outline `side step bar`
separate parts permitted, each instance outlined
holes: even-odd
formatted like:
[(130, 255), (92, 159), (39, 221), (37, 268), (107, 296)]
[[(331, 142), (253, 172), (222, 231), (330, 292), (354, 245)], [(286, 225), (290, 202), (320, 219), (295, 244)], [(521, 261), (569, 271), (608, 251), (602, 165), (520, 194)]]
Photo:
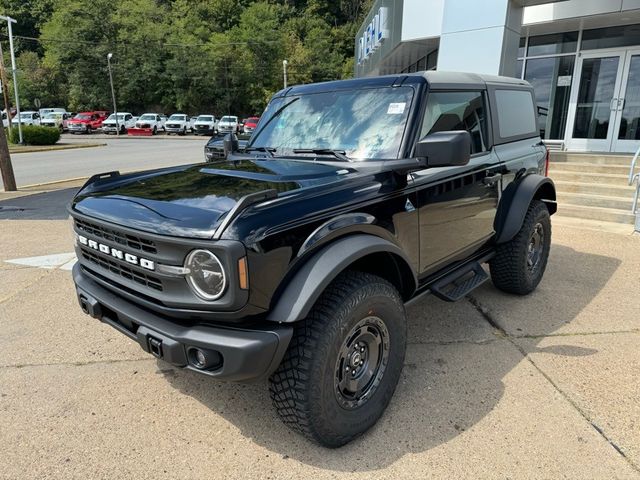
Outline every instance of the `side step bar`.
[(476, 261), (468, 265), (463, 268), (452, 272), (439, 280), (430, 286), (430, 291), (439, 298), (446, 301), (454, 302), (459, 300), (489, 279), (489, 276), (482, 267), (480, 263)]

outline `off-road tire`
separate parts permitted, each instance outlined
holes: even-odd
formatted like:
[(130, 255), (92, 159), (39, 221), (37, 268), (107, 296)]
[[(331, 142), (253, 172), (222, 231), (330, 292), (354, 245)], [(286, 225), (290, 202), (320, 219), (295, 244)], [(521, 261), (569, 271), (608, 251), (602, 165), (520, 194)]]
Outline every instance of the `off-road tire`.
[[(376, 423), (391, 399), (401, 374), (406, 348), (406, 317), (403, 302), (397, 290), (389, 282), (375, 275), (353, 271), (347, 271), (340, 274), (325, 290), (306, 318), (296, 324), (292, 340), (281, 364), (269, 380), (269, 389), (273, 404), (283, 422), (312, 441), (330, 448), (342, 446), (360, 435)], [(386, 364), (378, 378), (377, 387), (361, 400), (361, 404), (349, 407), (340, 402), (336, 384), (341, 354), (354, 328), (371, 318), (381, 319), (388, 335), (388, 348)]]
[[(525, 295), (534, 291), (542, 278), (545, 270), (550, 250), (551, 238), (551, 224), (549, 212), (545, 204), (537, 200), (532, 200), (524, 219), (522, 227), (513, 239), (508, 242), (498, 245), (495, 255), (489, 263), (492, 281), (497, 288), (508, 293)], [(543, 233), (539, 262), (533, 271), (528, 265), (528, 248), (535, 230), (537, 226), (541, 226)]]

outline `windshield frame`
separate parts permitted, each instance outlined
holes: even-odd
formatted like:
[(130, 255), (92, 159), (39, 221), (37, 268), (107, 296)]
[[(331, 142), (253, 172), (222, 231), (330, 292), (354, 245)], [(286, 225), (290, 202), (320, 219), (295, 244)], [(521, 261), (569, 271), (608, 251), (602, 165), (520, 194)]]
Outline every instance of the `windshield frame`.
[[(408, 88), (412, 90), (411, 98), (406, 108), (407, 112), (401, 133), (396, 156), (383, 158), (369, 157), (353, 157), (347, 152), (350, 162), (378, 162), (406, 158), (408, 151), (413, 149), (407, 147), (412, 145), (412, 140), (415, 134), (413, 127), (418, 116), (418, 111), (423, 99), (425, 89), (422, 85), (406, 84), (399, 87), (387, 85), (356, 86), (331, 90), (321, 90), (297, 93), (293, 92), (283, 95), (273, 97), (260, 117), (258, 128), (253, 134), (246, 148), (255, 147), (256, 141), (270, 122), (291, 104), (304, 97), (319, 94), (326, 94), (336, 92), (340, 93), (373, 90)], [(286, 153), (276, 152), (276, 156), (317, 159), (318, 154), (305, 154), (293, 153), (292, 149)], [(274, 113), (267, 116), (270, 106), (276, 101)], [(312, 147), (301, 146), (295, 148), (303, 149)], [(341, 147), (334, 150), (343, 151)]]

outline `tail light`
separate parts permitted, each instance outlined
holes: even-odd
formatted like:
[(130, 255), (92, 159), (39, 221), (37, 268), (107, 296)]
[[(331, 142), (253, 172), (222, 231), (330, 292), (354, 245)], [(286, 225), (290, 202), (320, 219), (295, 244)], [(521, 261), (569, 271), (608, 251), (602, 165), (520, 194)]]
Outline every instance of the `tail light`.
[(550, 153), (549, 148), (546, 148), (545, 159), (545, 164), (544, 173), (545, 177), (548, 177), (549, 167), (550, 157)]

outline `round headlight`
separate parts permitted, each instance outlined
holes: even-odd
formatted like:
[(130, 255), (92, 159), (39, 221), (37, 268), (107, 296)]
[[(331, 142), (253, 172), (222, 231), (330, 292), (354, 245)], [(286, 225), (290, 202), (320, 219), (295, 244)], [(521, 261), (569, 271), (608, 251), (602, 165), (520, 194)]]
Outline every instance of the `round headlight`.
[(194, 250), (186, 257), (185, 266), (189, 271), (186, 276), (187, 282), (195, 293), (204, 300), (214, 300), (220, 297), (224, 292), (226, 285), (226, 276), (222, 265), (218, 258), (212, 253), (206, 250)]

